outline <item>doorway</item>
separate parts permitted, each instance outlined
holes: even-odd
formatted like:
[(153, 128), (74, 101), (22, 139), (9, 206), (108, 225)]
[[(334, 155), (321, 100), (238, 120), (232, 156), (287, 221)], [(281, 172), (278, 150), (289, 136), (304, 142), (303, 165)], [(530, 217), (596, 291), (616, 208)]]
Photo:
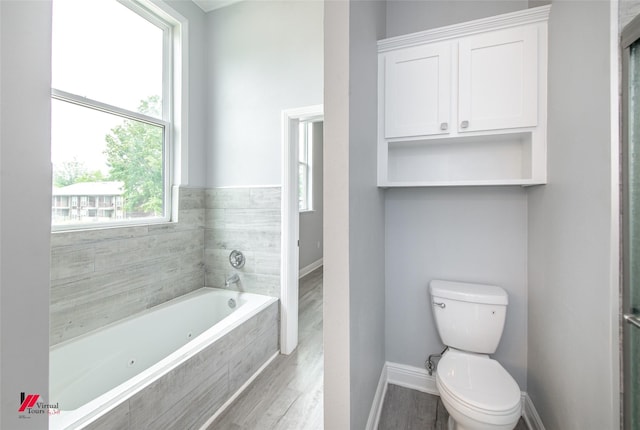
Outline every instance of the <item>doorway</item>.
[(622, 379), (623, 401), (623, 429), (628, 430), (640, 430), (640, 17), (636, 17), (622, 32), (622, 199), (623, 216), (622, 223), (623, 283), (622, 287), (623, 375)]
[(282, 111), (282, 225), (281, 260), (281, 324), (280, 349), (282, 354), (289, 354), (294, 351), (298, 343), (298, 311), (300, 262), (299, 247), (300, 230), (299, 209), (299, 181), (300, 126), (301, 122), (316, 122), (323, 121), (323, 104)]
[(323, 266), (323, 172), (323, 121), (301, 121), (299, 137), (298, 187), (299, 207), (299, 279), (302, 279)]

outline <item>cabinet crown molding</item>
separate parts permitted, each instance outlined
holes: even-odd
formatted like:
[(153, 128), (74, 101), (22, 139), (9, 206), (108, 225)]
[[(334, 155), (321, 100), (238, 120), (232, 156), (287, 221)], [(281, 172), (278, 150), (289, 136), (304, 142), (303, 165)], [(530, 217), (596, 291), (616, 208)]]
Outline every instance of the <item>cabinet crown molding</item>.
[(491, 30), (497, 30), (512, 27), (538, 23), (547, 21), (550, 13), (551, 5), (546, 5), (538, 7), (466, 22), (390, 38), (384, 39), (378, 41), (378, 52), (380, 53), (403, 47), (409, 47), (426, 43), (431, 42), (463, 37)]

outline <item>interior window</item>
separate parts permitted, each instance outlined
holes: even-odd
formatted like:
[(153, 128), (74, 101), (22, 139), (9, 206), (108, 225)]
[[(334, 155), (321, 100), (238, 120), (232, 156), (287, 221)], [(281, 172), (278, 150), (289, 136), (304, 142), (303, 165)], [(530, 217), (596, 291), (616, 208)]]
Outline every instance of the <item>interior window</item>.
[(299, 211), (301, 212), (313, 210), (312, 173), (312, 158), (313, 136), (313, 123), (308, 121), (301, 121), (299, 128), (299, 140), (298, 138), (299, 149), (298, 153), (299, 159), (299, 178), (298, 189)]
[(53, 229), (78, 228), (168, 220), (170, 212), (169, 155), (171, 151), (171, 26), (147, 9), (143, 2), (107, 0), (53, 0), (52, 65), (52, 134), (53, 195), (52, 218)]

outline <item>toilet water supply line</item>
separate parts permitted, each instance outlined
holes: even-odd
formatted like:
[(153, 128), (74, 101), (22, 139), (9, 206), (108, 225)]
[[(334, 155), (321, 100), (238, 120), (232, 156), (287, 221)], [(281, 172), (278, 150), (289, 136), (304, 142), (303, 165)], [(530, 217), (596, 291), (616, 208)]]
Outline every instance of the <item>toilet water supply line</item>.
[(443, 349), (441, 353), (437, 354), (431, 354), (425, 362), (425, 367), (428, 372), (429, 376), (432, 376), (433, 372), (435, 369), (435, 365), (433, 361), (434, 356), (435, 357), (439, 358), (448, 350), (448, 346)]

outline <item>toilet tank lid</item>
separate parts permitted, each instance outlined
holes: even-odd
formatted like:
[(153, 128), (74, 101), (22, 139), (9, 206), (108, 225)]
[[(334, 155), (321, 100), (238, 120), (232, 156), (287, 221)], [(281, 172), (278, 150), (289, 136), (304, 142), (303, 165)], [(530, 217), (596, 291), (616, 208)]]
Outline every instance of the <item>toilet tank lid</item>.
[(467, 302), (487, 304), (508, 305), (508, 295), (505, 290), (497, 286), (481, 284), (457, 282), (453, 281), (435, 280), (430, 280), (430, 292), (432, 297), (438, 297)]

